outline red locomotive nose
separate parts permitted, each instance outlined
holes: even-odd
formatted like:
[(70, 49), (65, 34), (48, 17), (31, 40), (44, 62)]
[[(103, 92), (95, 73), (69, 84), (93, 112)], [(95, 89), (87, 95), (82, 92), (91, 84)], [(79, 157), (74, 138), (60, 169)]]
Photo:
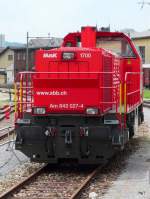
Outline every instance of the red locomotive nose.
[[(116, 148), (123, 149), (130, 138), (134, 136), (134, 125), (138, 118), (139, 125), (144, 120), (143, 113), (142, 88), (141, 59), (130, 38), (123, 33), (117, 32), (109, 32), (103, 29), (99, 31), (94, 27), (82, 27), (81, 32), (70, 33), (64, 37), (62, 47), (49, 50), (37, 50), (35, 57), (35, 72), (28, 71), (19, 73), (16, 79), (15, 93), (16, 111), (16, 131), (17, 135), (16, 142), (16, 148), (20, 150), (34, 161), (53, 163), (57, 163), (68, 160), (74, 160), (80, 164), (98, 164), (111, 158), (116, 151)], [(7, 119), (10, 116), (6, 114)]]

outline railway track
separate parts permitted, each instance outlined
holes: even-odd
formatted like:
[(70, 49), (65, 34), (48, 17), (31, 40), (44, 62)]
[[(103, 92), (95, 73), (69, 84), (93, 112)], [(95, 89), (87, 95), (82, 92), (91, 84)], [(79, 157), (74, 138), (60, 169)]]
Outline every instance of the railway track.
[(10, 106), (9, 106), (5, 108), (0, 108), (0, 122), (4, 120), (5, 118), (6, 120), (6, 112), (9, 112), (9, 115), (13, 113), (14, 111), (14, 105)]
[[(22, 181), (1, 195), (0, 194), (0, 198), (28, 198), (42, 198), (46, 199), (47, 198), (52, 199), (50, 198), (74, 199), (79, 198), (83, 190), (86, 186), (86, 185), (90, 183), (91, 179), (93, 179), (96, 174), (105, 166), (103, 165), (102, 165), (98, 167), (91, 170), (84, 171), (74, 170), (74, 168), (68, 171), (68, 169), (64, 171), (60, 170), (61, 169), (52, 168), (52, 170), (49, 170), (49, 166), (45, 165), (30, 175)], [(150, 102), (146, 104), (150, 105)]]
[(63, 169), (49, 168), (49, 165), (45, 165), (34, 173), (29, 176), (21, 182), (16, 185), (1, 195), (0, 196), (1, 199), (12, 198), (22, 198), (20, 199), (36, 198), (36, 199), (40, 198), (47, 199), (45, 198), (52, 199), (58, 198), (67, 199), (75, 199), (79, 197), (85, 187), (91, 180), (104, 166), (104, 165), (94, 168), (86, 168), (84, 171), (76, 168), (67, 168)]
[(150, 100), (145, 100), (144, 103), (144, 107), (150, 108)]
[(0, 141), (6, 138), (8, 138), (8, 140), (13, 133), (14, 135), (14, 125), (10, 125), (12, 126), (8, 126), (0, 129)]
[[(14, 121), (13, 117), (14, 118), (12, 114), (13, 114), (14, 110), (14, 105), (10, 106), (8, 106), (6, 107), (0, 108), (0, 140), (4, 139), (4, 138), (8, 137), (14, 133), (14, 127), (13, 122), (14, 124), (13, 119)], [(8, 115), (7, 117), (6, 113), (7, 111)]]
[[(125, 163), (125, 159), (135, 150), (138, 145), (138, 140), (133, 140), (128, 146), (125, 151), (122, 152), (117, 155), (111, 160), (105, 164), (98, 166), (100, 167), (86, 168), (85, 166), (84, 171), (82, 168), (68, 167), (64, 168), (60, 167), (51, 167), (48, 165), (46, 165), (36, 171), (27, 177), (21, 182), (17, 184), (1, 195), (0, 196), (1, 199), (35, 199), (33, 198), (40, 199), (71, 199), (88, 198), (89, 187), (93, 184), (98, 184), (96, 191), (100, 190), (103, 192), (106, 190), (112, 180), (115, 180), (119, 173), (124, 167)], [(100, 182), (97, 182), (98, 178)], [(95, 185), (93, 186), (95, 190)], [(112, 178), (109, 180), (107, 179)]]

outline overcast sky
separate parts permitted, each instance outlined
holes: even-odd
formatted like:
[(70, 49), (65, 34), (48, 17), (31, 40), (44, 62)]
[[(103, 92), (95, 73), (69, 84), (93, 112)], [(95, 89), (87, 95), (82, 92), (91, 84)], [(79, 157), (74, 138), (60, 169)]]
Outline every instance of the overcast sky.
[(80, 30), (80, 26), (90, 25), (95, 26), (96, 24), (100, 27), (103, 26), (107, 26), (110, 24), (112, 30), (119, 30), (125, 28), (132, 28), (138, 31), (142, 31), (150, 28), (150, 5), (145, 5), (143, 9), (140, 9), (140, 5), (136, 3), (142, 0), (0, 0), (0, 33), (6, 34), (6, 40), (11, 41), (26, 42), (26, 32), (29, 31), (30, 36), (47, 36), (49, 32), (51, 36), (62, 37), (69, 32)]

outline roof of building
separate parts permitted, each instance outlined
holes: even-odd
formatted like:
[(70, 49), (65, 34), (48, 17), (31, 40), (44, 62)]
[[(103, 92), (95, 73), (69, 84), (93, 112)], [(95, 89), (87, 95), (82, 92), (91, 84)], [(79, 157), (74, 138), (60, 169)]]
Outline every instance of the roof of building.
[(20, 49), (20, 47), (8, 47), (10, 46), (6, 47), (0, 50), (0, 55), (1, 55), (9, 49), (15, 50), (13, 49)]
[(148, 31), (136, 32), (132, 32), (130, 35), (132, 39), (137, 39), (140, 38), (138, 39), (143, 38), (150, 38), (150, 30), (146, 30)]
[(0, 48), (0, 54), (4, 49), (6, 48)]
[(43, 39), (39, 38), (31, 39), (29, 42), (29, 48), (42, 48), (49, 47), (51, 48), (60, 47), (60, 44), (61, 46), (63, 40), (61, 39), (63, 38), (58, 38), (52, 37), (48, 39)]
[(150, 38), (150, 29), (144, 31), (138, 32), (135, 30), (131, 28), (126, 28), (119, 31), (122, 32), (126, 34), (132, 38), (134, 40), (135, 39)]
[[(42, 38), (31, 39), (29, 42), (29, 49), (36, 49), (34, 50), (41, 48), (48, 49), (60, 47), (63, 40), (60, 38), (56, 38), (52, 37), (49, 39), (40, 39)], [(20, 50), (24, 50), (26, 49), (26, 45), (22, 46), (24, 47), (17, 47), (9, 46), (5, 48), (1, 48), (3, 49), (0, 48), (0, 56), (1, 55), (6, 51), (9, 49), (17, 51)]]

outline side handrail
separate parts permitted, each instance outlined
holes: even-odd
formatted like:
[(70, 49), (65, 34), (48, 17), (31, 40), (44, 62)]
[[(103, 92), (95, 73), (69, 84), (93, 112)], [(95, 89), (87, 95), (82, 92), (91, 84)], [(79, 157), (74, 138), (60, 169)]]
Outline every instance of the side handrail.
[(10, 125), (12, 126), (8, 126), (6, 127), (0, 128), (0, 132), (3, 131), (11, 129), (15, 128), (14, 127), (14, 125)]
[(15, 115), (17, 112), (17, 86), (15, 82), (14, 84), (14, 105)]
[[(127, 110), (128, 100), (127, 102), (127, 97), (135, 94), (136, 93), (140, 92), (140, 88), (133, 91), (129, 92), (127, 90), (127, 79), (129, 75), (143, 75), (143, 72), (126, 72), (125, 75), (124, 90), (124, 114), (125, 112), (124, 117), (124, 124), (126, 124), (126, 113), (131, 110)], [(140, 87), (141, 83), (139, 86)], [(139, 103), (136, 105), (137, 106)]]
[(105, 72), (102, 72), (98, 71), (100, 72), (96, 71), (88, 72), (84, 71), (86, 72), (82, 71), (82, 72), (77, 71), (69, 72), (70, 71), (62, 72), (64, 71), (60, 72), (62, 71), (56, 72), (40, 72), (26, 71), (22, 71), (24, 72), (19, 72), (17, 75), (16, 79), (15, 80), (17, 83), (17, 79), (18, 75), (22, 75), (21, 76), (25, 74), (29, 74), (33, 75), (36, 74), (34, 75), (39, 74), (114, 74), (117, 78), (120, 82), (121, 81), (120, 76), (121, 75), (119, 75), (115, 72), (107, 72), (103, 71)]
[[(0, 129), (0, 132), (4, 132), (7, 131), (5, 138), (6, 136), (8, 139), (8, 141), (4, 142), (1, 144), (0, 145), (1, 146), (2, 146), (15, 140), (13, 139), (12, 141), (10, 138), (10, 132), (13, 131), (15, 126), (13, 125), (5, 127), (4, 127)], [(1, 140), (3, 137), (3, 136), (1, 136)]]
[(127, 78), (130, 74), (133, 75), (141, 75), (144, 73), (142, 72), (126, 72), (125, 75), (124, 92), (124, 111), (126, 114), (127, 110), (127, 96), (134, 94), (141, 91), (139, 90), (141, 89), (138, 89), (132, 92), (128, 93), (127, 90)]
[(130, 74), (143, 74), (143, 72), (126, 72), (125, 75), (125, 83), (127, 80), (127, 76)]

